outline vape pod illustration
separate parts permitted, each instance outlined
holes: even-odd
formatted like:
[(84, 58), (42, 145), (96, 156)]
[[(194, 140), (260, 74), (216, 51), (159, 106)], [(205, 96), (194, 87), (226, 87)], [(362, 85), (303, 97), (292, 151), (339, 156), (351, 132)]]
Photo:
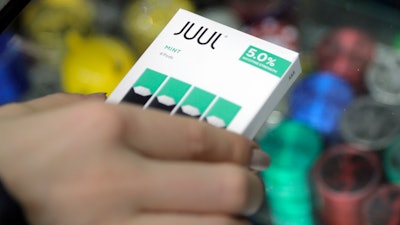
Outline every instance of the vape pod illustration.
[(155, 93), (156, 91), (164, 81), (167, 77), (166, 75), (160, 73), (153, 70), (147, 69), (138, 80), (134, 83), (132, 88), (129, 91), (123, 99), (122, 101), (139, 104), (141, 105), (145, 105)]
[(147, 107), (160, 109), (172, 113), (191, 117), (208, 122), (208, 123), (221, 128), (226, 128), (234, 118), (240, 110), (240, 106), (214, 94), (200, 88), (191, 85), (185, 82), (148, 68), (143, 73), (133, 85), (123, 99), (123, 101), (142, 105), (145, 109)]
[(179, 114), (199, 118), (203, 115), (207, 108), (212, 102), (215, 98), (216, 96), (202, 89), (198, 88), (194, 88), (189, 94), (186, 98), (182, 104), (178, 109), (176, 113)]
[(171, 77), (168, 80), (158, 93), (157, 92), (156, 96), (149, 106), (150, 107), (161, 109), (171, 112), (172, 112), (174, 108), (175, 108), (185, 95), (189, 89), (190, 89), (191, 85)]
[(226, 128), (234, 118), (241, 108), (241, 107), (229, 101), (222, 98), (218, 98), (218, 99), (212, 107), (207, 114), (205, 119), (208, 123), (221, 128)]

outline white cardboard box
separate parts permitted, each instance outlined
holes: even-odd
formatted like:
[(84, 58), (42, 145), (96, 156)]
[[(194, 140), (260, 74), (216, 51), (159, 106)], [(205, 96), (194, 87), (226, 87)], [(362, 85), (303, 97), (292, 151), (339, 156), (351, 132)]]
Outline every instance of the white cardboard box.
[(298, 53), (276, 45), (210, 20), (185, 10), (180, 9), (140, 58), (107, 99), (108, 103), (130, 102), (140, 104), (145, 108), (154, 107), (166, 110), (170, 113), (187, 115), (214, 125), (253, 138), (264, 123), (271, 112), (301, 72), (301, 68)]

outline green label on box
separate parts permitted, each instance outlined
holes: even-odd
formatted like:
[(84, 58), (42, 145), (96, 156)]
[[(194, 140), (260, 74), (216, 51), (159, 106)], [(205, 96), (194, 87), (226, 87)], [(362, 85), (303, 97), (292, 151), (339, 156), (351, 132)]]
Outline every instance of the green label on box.
[(231, 122), (237, 114), (241, 108), (241, 107), (233, 103), (222, 98), (219, 98), (207, 114), (206, 119), (207, 122), (215, 126), (219, 127), (224, 128), (228, 127)]
[(291, 63), (287, 60), (261, 49), (250, 45), (240, 58), (240, 60), (246, 63), (256, 67), (279, 77), (279, 78), (283, 76), (289, 67)]

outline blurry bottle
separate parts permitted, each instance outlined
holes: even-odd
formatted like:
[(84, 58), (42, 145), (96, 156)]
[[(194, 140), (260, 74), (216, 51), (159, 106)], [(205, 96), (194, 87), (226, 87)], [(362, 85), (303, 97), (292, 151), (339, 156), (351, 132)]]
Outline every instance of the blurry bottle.
[(249, 34), (278, 45), (292, 50), (298, 50), (299, 38), (299, 32), (298, 28), (294, 25), (283, 22), (271, 17), (265, 19), (258, 23), (255, 23), (250, 26), (244, 27), (243, 31)]
[(389, 183), (400, 186), (400, 137), (397, 137), (388, 147), (388, 148), (384, 150), (383, 156), (384, 168), (386, 176), (387, 179)]
[(89, 0), (37, 0), (30, 3), (21, 16), (21, 27), (24, 34), (26, 36), (45, 51), (49, 51), (50, 56), (47, 59), (56, 63), (60, 61), (62, 55), (65, 48), (65, 35), (70, 31), (74, 31), (83, 34), (87, 34), (91, 29), (94, 16), (93, 6)]
[(382, 44), (378, 44), (376, 48), (376, 53), (373, 61), (368, 68), (366, 72), (365, 83), (369, 94), (377, 101), (385, 104), (394, 105), (400, 106), (400, 51), (397, 51), (391, 47)]
[(105, 0), (86, 0), (91, 1), (95, 11), (93, 22), (93, 31), (97, 33), (104, 33), (111, 34), (115, 36), (123, 37), (123, 22), (124, 17), (122, 12), (123, 12), (127, 4), (131, 2), (131, 0), (117, 0), (113, 1)]
[(132, 42), (139, 55), (142, 54), (175, 14), (179, 8), (182, 8), (191, 11), (195, 11), (195, 5), (189, 0), (134, 0), (127, 8), (124, 18), (124, 29), (131, 42)]
[(362, 206), (364, 201), (379, 187), (381, 180), (381, 165), (377, 155), (362, 148), (353, 146), (348, 144), (331, 145), (321, 156), (313, 167), (313, 182), (315, 186), (316, 194), (316, 206), (318, 215), (324, 225), (349, 225), (362, 224)]
[(288, 116), (294, 120), (298, 121), (316, 130), (329, 142), (334, 142), (339, 141), (339, 125), (340, 119), (343, 113), (353, 100), (354, 96), (353, 90), (350, 84), (339, 76), (331, 72), (323, 71), (318, 71), (311, 74), (307, 75), (302, 79), (297, 82), (290, 93), (289, 100), (289, 111)]
[(204, 8), (197, 13), (202, 16), (207, 18), (225, 25), (235, 29), (239, 30), (242, 24), (241, 20), (237, 16), (230, 7), (223, 6), (217, 5), (219, 6), (211, 6)]
[(395, 225), (400, 224), (400, 186), (390, 185), (386, 184), (381, 186), (380, 186), (378, 190), (364, 202), (362, 209), (362, 215), (363, 225)]
[(103, 36), (91, 36), (84, 39), (75, 33), (68, 36), (68, 50), (64, 58), (61, 66), (62, 84), (63, 89), (68, 92), (88, 94), (98, 92), (105, 92), (109, 94), (123, 78), (133, 65), (136, 60), (136, 56), (132, 52), (130, 48), (123, 42), (116, 38)]
[(368, 150), (374, 150), (376, 151), (385, 149), (400, 133), (400, 116), (395, 108), (385, 104), (376, 101), (369, 96), (358, 96), (347, 108), (340, 119), (339, 128), (341, 137), (347, 142), (366, 148)]
[(29, 87), (27, 76), (27, 67), (25, 58), (21, 52), (14, 37), (14, 33), (6, 32), (0, 35), (0, 105), (21, 100), (23, 96)]
[(317, 45), (316, 55), (317, 69), (321, 70), (325, 70), (333, 72), (349, 82), (353, 87), (356, 92), (362, 92), (364, 89), (364, 75), (367, 68), (370, 64), (375, 54), (375, 43), (371, 36), (369, 35), (363, 30), (357, 28), (347, 27), (341, 27), (332, 30), (324, 35)]
[(290, 225), (310, 225), (315, 224), (312, 201), (312, 191), (310, 185), (310, 172), (313, 164), (320, 154), (322, 147), (322, 140), (320, 135), (314, 130), (296, 121), (290, 120), (284, 120), (258, 140), (260, 147), (271, 156), (271, 164), (269, 168), (261, 173), (265, 186), (267, 200), (270, 210), (271, 222), (275, 225), (287, 224)]
[(394, 39), (394, 43), (393, 41), (394, 44), (394, 47), (399, 50), (400, 50), (400, 30), (396, 35)]
[(249, 1), (237, 0), (230, 0), (229, 2), (231, 7), (242, 20), (245, 26), (241, 29), (245, 32), (262, 39), (289, 49), (296, 50), (298, 49), (299, 35), (299, 31), (297, 27), (297, 17), (295, 8), (298, 3), (296, 0), (253, 0)]
[(259, 22), (266, 18), (275, 18), (281, 21), (292, 23), (296, 22), (296, 12), (295, 7), (300, 3), (296, 0), (228, 0), (228, 4), (234, 11), (242, 20), (244, 24), (250, 24)]

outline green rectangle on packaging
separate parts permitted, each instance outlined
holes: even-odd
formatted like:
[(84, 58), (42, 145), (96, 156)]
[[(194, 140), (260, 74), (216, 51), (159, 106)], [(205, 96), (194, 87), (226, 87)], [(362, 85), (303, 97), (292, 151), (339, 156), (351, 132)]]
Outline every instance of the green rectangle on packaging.
[(289, 61), (273, 54), (259, 48), (250, 45), (240, 58), (240, 60), (248, 64), (256, 67), (272, 74), (278, 77), (282, 77), (291, 64)]
[(225, 127), (229, 126), (229, 125), (234, 118), (240, 110), (241, 108), (240, 106), (222, 98), (219, 98), (207, 114), (206, 118), (215, 117), (216, 117), (224, 121), (225, 125)]
[(146, 69), (136, 82), (134, 83), (133, 87), (139, 87), (141, 86), (146, 88), (152, 93), (150, 94), (154, 94), (167, 77), (167, 76), (163, 74), (156, 71), (150, 69)]
[(167, 96), (174, 99), (176, 105), (177, 104), (178, 104), (187, 92), (191, 86), (191, 85), (188, 84), (179, 80), (172, 78), (170, 78), (158, 93), (157, 96)]
[(191, 106), (198, 109), (200, 113), (202, 115), (209, 106), (215, 97), (215, 95), (196, 87), (192, 89), (192, 90), (181, 105), (181, 107), (186, 106)]

